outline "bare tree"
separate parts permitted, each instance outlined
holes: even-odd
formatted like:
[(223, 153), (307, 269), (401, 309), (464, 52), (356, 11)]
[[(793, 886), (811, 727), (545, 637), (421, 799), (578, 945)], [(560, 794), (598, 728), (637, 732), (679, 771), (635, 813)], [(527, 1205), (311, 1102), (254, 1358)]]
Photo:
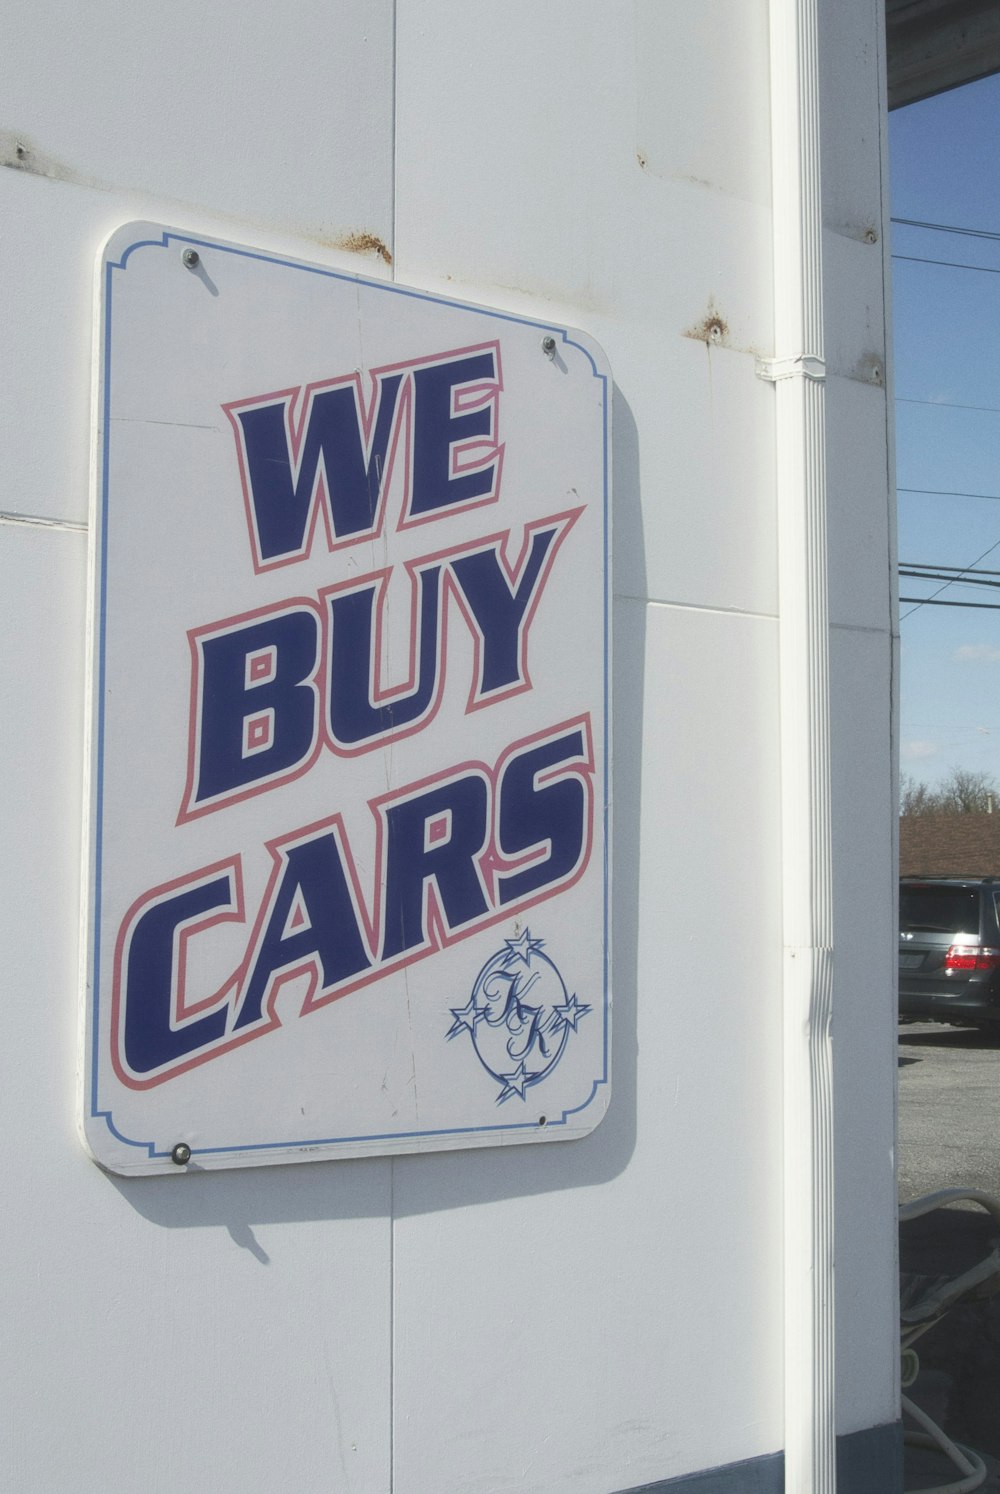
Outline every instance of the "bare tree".
[(1000, 800), (996, 779), (990, 773), (954, 767), (947, 778), (934, 788), (904, 772), (900, 778), (900, 811), (902, 815), (931, 815), (993, 812), (994, 807)]
[(916, 780), (912, 775), (900, 773), (900, 813), (905, 816), (924, 815), (940, 812), (935, 794), (926, 783)]

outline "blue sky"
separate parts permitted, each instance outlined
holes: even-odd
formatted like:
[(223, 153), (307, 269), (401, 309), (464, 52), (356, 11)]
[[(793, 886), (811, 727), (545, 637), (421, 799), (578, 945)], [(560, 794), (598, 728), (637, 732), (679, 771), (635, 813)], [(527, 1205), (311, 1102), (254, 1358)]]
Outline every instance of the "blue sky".
[[(997, 233), (996, 240), (892, 224), (899, 563), (988, 568), (1000, 573), (1000, 274), (918, 262), (898, 256), (949, 261), (1000, 271), (1000, 77), (993, 77), (894, 112), (889, 118), (892, 216)], [(955, 766), (990, 772), (1000, 781), (1000, 612), (901, 603), (901, 766), (903, 771), (933, 784)], [(945, 589), (943, 599), (1000, 603), (1000, 591), (962, 585)], [(900, 578), (903, 597), (930, 597), (944, 583)], [(997, 499), (954, 496), (961, 493), (997, 495)]]

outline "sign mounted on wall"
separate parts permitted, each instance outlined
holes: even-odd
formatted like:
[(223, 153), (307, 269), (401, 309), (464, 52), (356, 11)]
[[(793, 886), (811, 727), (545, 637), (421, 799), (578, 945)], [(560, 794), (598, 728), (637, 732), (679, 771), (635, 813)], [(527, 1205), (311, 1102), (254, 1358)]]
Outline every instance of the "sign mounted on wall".
[(101, 257), (92, 550), (83, 1128), (88, 1148), (103, 1166), (128, 1174), (579, 1137), (594, 1128), (608, 1106), (610, 1009), (608, 916), (609, 374), (603, 353), (581, 333), (150, 224), (127, 224), (113, 235)]

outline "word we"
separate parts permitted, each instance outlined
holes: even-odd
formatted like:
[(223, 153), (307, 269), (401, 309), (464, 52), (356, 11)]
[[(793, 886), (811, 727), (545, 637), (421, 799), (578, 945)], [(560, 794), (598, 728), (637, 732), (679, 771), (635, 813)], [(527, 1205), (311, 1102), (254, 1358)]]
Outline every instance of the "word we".
[(366, 399), (360, 373), (223, 406), (236, 435), (251, 550), (256, 571), (263, 571), (307, 557), (321, 515), (331, 551), (373, 537), (381, 531), (387, 490), (396, 462), (403, 462), (403, 499), (397, 527), (401, 529), (495, 500), (499, 496), (503, 449), (497, 438), (497, 410), (502, 387), (499, 346), (494, 343), (373, 370)]

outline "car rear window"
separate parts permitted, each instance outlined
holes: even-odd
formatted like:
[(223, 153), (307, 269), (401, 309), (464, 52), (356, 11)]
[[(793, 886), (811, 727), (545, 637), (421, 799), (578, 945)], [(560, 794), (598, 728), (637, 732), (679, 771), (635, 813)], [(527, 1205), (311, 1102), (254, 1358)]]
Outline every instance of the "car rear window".
[(903, 886), (900, 890), (900, 924), (904, 931), (940, 932), (950, 934), (963, 933), (978, 936), (980, 927), (979, 908), (979, 892), (973, 889), (938, 887)]

